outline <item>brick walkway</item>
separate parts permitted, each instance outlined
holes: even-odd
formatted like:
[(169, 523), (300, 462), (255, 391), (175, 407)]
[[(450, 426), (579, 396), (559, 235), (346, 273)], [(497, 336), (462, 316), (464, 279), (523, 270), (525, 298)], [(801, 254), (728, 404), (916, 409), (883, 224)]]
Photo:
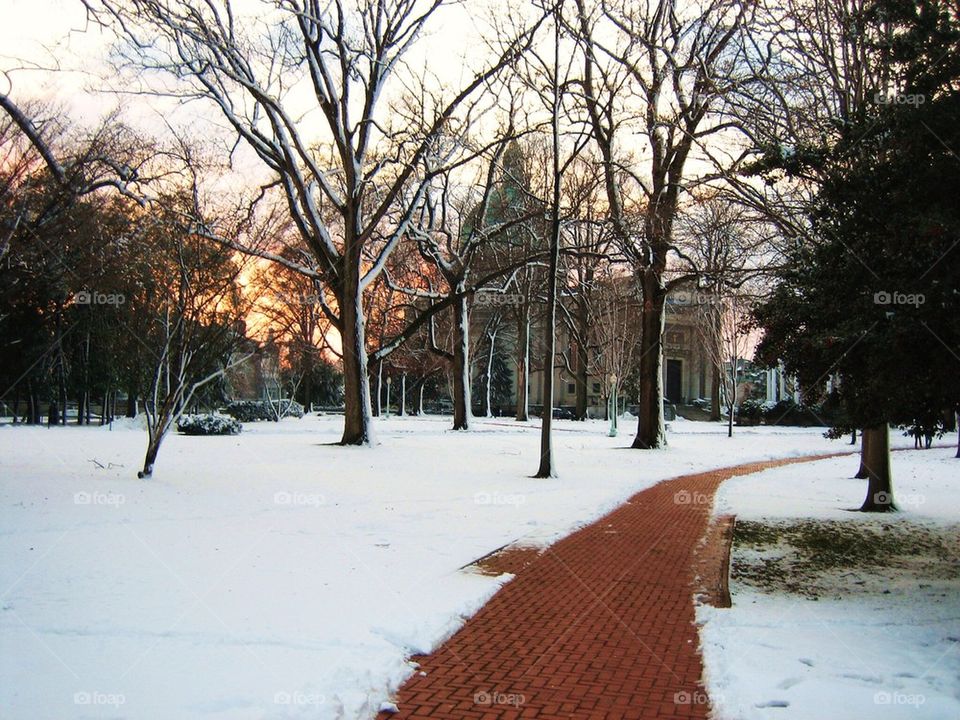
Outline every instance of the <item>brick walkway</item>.
[[(398, 692), (399, 713), (381, 713), (379, 719), (484, 720), (515, 718), (604, 720), (708, 718), (709, 705), (701, 684), (702, 669), (693, 605), (695, 547), (706, 534), (714, 492), (723, 480), (776, 466), (828, 457), (819, 456), (749, 464), (671, 479), (641, 492), (600, 520), (558, 542), (541, 554), (521, 553), (520, 560), (505, 558), (505, 566), (518, 574), (442, 646), (429, 656), (415, 658), (422, 666)], [(711, 546), (698, 555), (699, 586), (714, 587), (721, 572), (724, 549)]]

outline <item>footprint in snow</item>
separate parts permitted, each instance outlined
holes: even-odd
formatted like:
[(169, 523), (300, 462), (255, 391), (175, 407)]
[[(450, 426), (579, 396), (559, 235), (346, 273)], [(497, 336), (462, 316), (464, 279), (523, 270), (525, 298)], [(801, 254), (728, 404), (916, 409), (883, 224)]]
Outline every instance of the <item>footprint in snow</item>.
[(802, 679), (798, 678), (787, 678), (778, 684), (776, 688), (786, 690), (802, 682)]
[(760, 708), (784, 708), (789, 707), (790, 703), (784, 700), (772, 700), (756, 704), (755, 707)]
[(798, 661), (803, 664), (809, 667), (814, 667), (814, 661), (808, 658), (799, 658)]

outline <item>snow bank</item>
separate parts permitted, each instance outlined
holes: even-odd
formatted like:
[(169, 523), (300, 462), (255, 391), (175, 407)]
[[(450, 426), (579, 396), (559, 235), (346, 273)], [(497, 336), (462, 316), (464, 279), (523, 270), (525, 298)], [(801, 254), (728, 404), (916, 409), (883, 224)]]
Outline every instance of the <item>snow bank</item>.
[[(816, 600), (783, 592), (762, 592), (743, 583), (732, 582), (732, 609), (698, 608), (707, 684), (717, 720), (806, 720), (817, 717), (856, 720), (862, 718), (936, 720), (960, 717), (960, 575), (957, 571), (960, 530), (960, 463), (951, 447), (897, 453), (893, 455), (894, 491), (902, 512), (881, 518), (849, 512), (862, 503), (866, 481), (849, 478), (857, 470), (854, 457), (784, 467), (727, 481), (718, 494), (715, 513), (735, 513), (739, 520), (795, 521), (812, 520), (852, 523), (870, 527), (888, 525), (910, 534), (927, 534), (939, 538), (950, 555), (941, 561), (947, 572), (932, 576), (917, 576), (908, 570), (879, 571), (854, 567), (820, 579), (828, 591)], [(734, 558), (750, 558), (752, 550), (736, 547)]]
[(117, 422), (113, 428), (5, 428), (0, 437), (0, 697), (3, 719), (114, 717), (160, 720), (371, 717), (414, 668), (407, 660), (411, 653), (427, 652), (451, 634), (508, 579), (487, 577), (458, 569), (508, 542), (547, 544), (602, 515), (634, 493), (663, 478), (744, 461), (842, 449), (813, 430), (750, 428), (727, 440), (724, 427), (687, 422), (670, 434), (670, 447), (661, 452), (628, 451), (632, 427), (623, 427), (620, 438), (607, 438), (607, 422), (555, 421), (559, 479), (531, 479), (539, 455), (537, 425), (500, 419), (478, 420), (470, 433), (451, 433), (447, 418), (393, 418), (376, 422), (381, 444), (374, 449), (336, 447), (342, 418), (314, 416), (274, 423), (250, 423), (239, 436), (195, 437), (172, 435), (164, 444), (153, 481), (136, 480), (147, 438), (135, 423)]

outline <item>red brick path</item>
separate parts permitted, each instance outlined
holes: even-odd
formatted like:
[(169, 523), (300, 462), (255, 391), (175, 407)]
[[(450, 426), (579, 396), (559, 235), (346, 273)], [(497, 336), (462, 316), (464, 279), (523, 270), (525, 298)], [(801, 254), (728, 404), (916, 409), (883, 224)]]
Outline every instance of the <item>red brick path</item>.
[[(694, 550), (707, 529), (714, 493), (722, 480), (780, 465), (822, 458), (818, 456), (749, 464), (671, 479), (641, 492), (604, 518), (562, 540), (534, 558), (477, 613), (457, 633), (431, 655), (417, 659), (426, 675), (415, 673), (398, 692), (399, 714), (381, 713), (380, 718), (411, 718), (437, 720), (487, 720), (513, 718), (605, 720), (707, 718), (710, 709), (701, 682), (702, 668), (693, 606)], [(719, 575), (724, 553), (708, 547), (708, 564)], [(717, 578), (704, 578), (710, 586)], [(704, 573), (703, 557), (698, 572)]]

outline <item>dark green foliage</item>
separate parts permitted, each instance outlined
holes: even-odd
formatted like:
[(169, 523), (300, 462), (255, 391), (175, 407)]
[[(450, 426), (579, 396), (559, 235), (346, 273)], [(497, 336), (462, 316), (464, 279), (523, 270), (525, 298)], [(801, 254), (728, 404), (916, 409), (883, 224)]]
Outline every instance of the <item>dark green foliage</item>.
[(829, 376), (839, 379), (835, 400), (844, 406), (839, 425), (864, 427), (886, 422), (909, 424), (921, 418), (935, 417), (960, 405), (960, 267), (960, 155), (960, 93), (955, 89), (960, 78), (960, 23), (955, 12), (938, 0), (906, 3), (901, 0), (882, 0), (869, 9), (868, 18), (894, 23), (885, 52), (899, 85), (898, 101), (876, 93), (877, 104), (864, 113), (864, 119), (845, 129), (841, 142), (831, 150), (813, 218), (817, 242), (797, 247), (771, 299), (757, 310), (756, 319), (766, 331), (757, 355), (771, 364), (780, 358), (806, 388), (820, 387)]

